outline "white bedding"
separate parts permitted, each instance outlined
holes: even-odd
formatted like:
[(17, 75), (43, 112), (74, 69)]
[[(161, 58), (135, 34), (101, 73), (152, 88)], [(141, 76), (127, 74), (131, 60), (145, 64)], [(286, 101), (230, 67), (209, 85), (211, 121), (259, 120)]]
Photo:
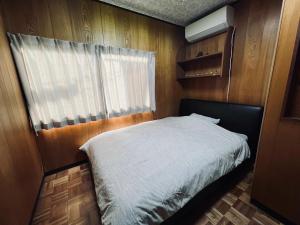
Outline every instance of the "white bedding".
[(230, 171), (251, 155), (245, 138), (211, 123), (192, 117), (172, 117), (144, 123), (126, 128), (103, 133), (91, 139), (80, 148), (86, 151), (91, 162), (93, 173), (98, 204), (101, 212), (103, 225), (150, 225), (159, 224), (181, 208), (194, 196), (205, 187)]

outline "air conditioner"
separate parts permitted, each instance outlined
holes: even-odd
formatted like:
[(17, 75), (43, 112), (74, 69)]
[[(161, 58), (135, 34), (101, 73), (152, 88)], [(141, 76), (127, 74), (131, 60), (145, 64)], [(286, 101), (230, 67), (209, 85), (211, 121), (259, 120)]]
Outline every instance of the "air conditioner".
[(199, 20), (185, 27), (185, 38), (186, 38), (188, 42), (193, 42), (222, 32), (226, 30), (228, 27), (233, 26), (234, 20), (234, 11), (233, 7), (229, 6), (226, 6), (222, 8)]

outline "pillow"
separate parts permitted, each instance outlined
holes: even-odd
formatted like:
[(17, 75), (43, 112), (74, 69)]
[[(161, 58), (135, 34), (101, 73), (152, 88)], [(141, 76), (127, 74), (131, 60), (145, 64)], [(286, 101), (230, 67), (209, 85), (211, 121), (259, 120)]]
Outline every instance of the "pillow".
[(220, 121), (220, 119), (217, 119), (209, 117), (194, 113), (193, 113), (189, 116), (197, 118), (204, 120), (208, 122), (213, 122), (211, 123), (218, 124)]
[(232, 133), (234, 133), (241, 137), (242, 138), (247, 141), (248, 140), (248, 136), (240, 133), (234, 132)]

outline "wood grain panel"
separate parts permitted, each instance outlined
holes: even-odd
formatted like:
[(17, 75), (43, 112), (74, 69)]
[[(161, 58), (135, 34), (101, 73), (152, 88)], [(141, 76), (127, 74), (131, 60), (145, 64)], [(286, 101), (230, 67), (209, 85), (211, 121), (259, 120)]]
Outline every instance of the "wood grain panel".
[(5, 30), (3, 26), (1, 4), (0, 6), (0, 156), (0, 224), (24, 225), (29, 223), (34, 204), (38, 193), (43, 174), (41, 161), (37, 146), (32, 132), (29, 126), (28, 119), (19, 85), (17, 78), (15, 69), (6, 36)]
[(255, 176), (252, 195), (254, 199), (280, 214), (296, 224), (300, 224), (299, 204), (300, 198), (299, 189), (300, 191), (300, 153), (299, 149), (300, 143), (300, 122), (297, 120), (288, 120), (282, 118), (282, 111), (284, 104), (284, 100), (290, 73), (296, 37), (300, 19), (300, 2), (297, 0), (289, 0), (285, 2), (280, 30), (277, 50), (272, 78), (263, 125), (255, 172)]
[[(176, 56), (180, 47), (184, 46), (184, 29), (176, 26), (105, 4), (90, 0), (26, 0), (26, 4), (20, 0), (13, 0), (7, 1), (1, 0), (3, 4), (7, 31), (24, 33), (69, 40), (93, 42), (120, 47), (134, 48), (156, 52), (156, 93), (157, 111), (153, 114), (154, 119), (177, 114), (179, 100), (182, 96), (226, 101), (227, 78), (203, 78), (180, 83), (175, 80), (179, 69), (176, 63)], [(275, 41), (275, 35), (270, 35), (276, 31), (279, 15), (281, 0), (267, 0), (258, 11), (258, 0), (252, 1), (242, 0), (235, 5), (236, 11), (236, 23), (237, 29), (233, 65), (232, 85), (230, 91), (230, 101), (235, 102), (250, 103), (263, 105), (273, 51), (273, 45)], [(77, 147), (82, 144), (84, 140), (104, 130), (109, 130), (109, 123), (103, 121), (93, 124), (85, 124), (42, 132), (37, 137), (46, 172), (80, 160), (85, 157), (77, 151)], [(124, 123), (129, 125), (127, 116)], [(136, 117), (130, 119), (136, 123)], [(119, 121), (122, 127), (123, 122)]]
[[(245, 0), (241, 0), (233, 5), (235, 9), (235, 25), (236, 29), (232, 71), (232, 77), (229, 95), (229, 101), (238, 103), (264, 105), (272, 66), (272, 62), (276, 37), (281, 9), (282, 0), (264, 0), (266, 1), (255, 0), (249, 1)], [(227, 90), (228, 78), (210, 77), (190, 80), (186, 81), (182, 84), (184, 89), (184, 96), (188, 97), (212, 100), (227, 101)]]
[(83, 42), (92, 42), (119, 47), (123, 47), (132, 48), (156, 52), (156, 90), (157, 110), (153, 115), (145, 114), (122, 117), (111, 120), (100, 121), (44, 131), (40, 132), (37, 138), (39, 147), (43, 160), (45, 171), (49, 171), (70, 164), (77, 162), (86, 158), (83, 154), (77, 150), (80, 145), (84, 143), (87, 139), (103, 131), (125, 126), (148, 120), (152, 118), (160, 118), (176, 114), (178, 109), (179, 100), (181, 96), (181, 88), (180, 84), (176, 82), (176, 59), (177, 49), (184, 44), (184, 29), (180, 27), (168, 24), (148, 17), (139, 15), (128, 11), (95, 1), (89, 0), (25, 0), (26, 4), (20, 0), (12, 0), (8, 1), (0, 0), (3, 2), (5, 18), (5, 22), (7, 26), (7, 31), (44, 36), (53, 38)]
[[(209, 99), (225, 100), (225, 95), (227, 84), (227, 76), (221, 77), (223, 78), (217, 77), (204, 77), (200, 79), (196, 78), (192, 80), (185, 80), (180, 82), (184, 88), (184, 94), (188, 97), (194, 98)], [(186, 59), (193, 58), (201, 51), (204, 55), (209, 54), (220, 52), (224, 52), (225, 45), (227, 36), (227, 32), (218, 35), (192, 44), (187, 46), (185, 57)], [(214, 68), (207, 67), (206, 69), (208, 73)], [(213, 67), (217, 67), (220, 71), (221, 69), (220, 65), (214, 65), (213, 63)], [(214, 63), (217, 61), (213, 58), (212, 61)], [(219, 73), (221, 74), (221, 70)]]

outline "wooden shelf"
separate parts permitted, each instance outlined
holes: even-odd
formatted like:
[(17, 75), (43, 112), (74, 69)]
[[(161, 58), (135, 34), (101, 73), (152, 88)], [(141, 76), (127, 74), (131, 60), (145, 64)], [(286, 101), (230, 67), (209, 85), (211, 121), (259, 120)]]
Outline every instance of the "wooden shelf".
[(181, 80), (194, 78), (209, 77), (219, 77), (223, 76), (219, 73), (203, 73), (203, 74), (187, 75), (186, 75), (182, 77), (179, 77), (176, 79)]
[(221, 52), (216, 52), (218, 53), (208, 54), (210, 55), (205, 55), (189, 59), (181, 61), (176, 62), (181, 65), (183, 65), (189, 63), (198, 62), (203, 60), (204, 59), (215, 57), (216, 57), (220, 56), (221, 58), (223, 53)]
[[(193, 43), (185, 45), (183, 49), (179, 53), (177, 62), (179, 69), (177, 75), (178, 80), (194, 78), (209, 77), (221, 77), (227, 75), (229, 70), (230, 49), (230, 45), (233, 28), (229, 28), (227, 31), (209, 38)], [(199, 56), (198, 57), (199, 53), (204, 55)]]

